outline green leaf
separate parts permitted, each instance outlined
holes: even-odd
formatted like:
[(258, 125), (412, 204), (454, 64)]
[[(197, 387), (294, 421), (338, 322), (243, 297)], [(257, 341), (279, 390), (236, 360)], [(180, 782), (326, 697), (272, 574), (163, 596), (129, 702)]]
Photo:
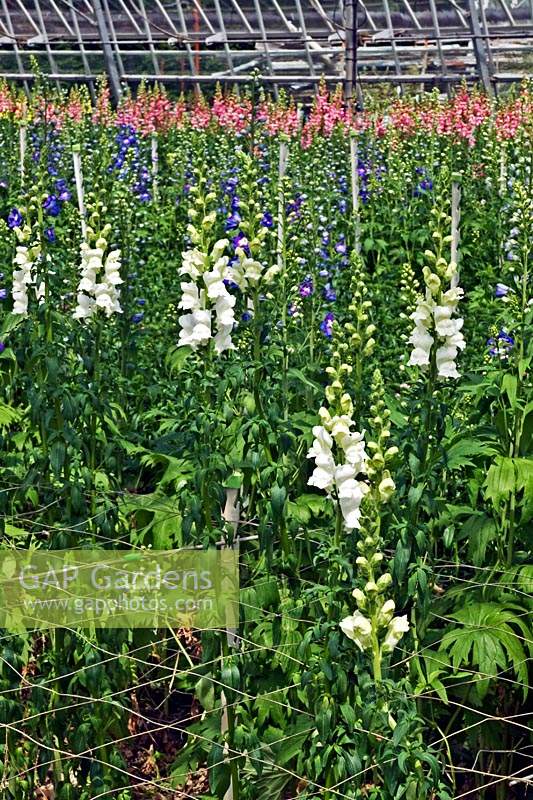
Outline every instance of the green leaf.
[(59, 476), (65, 461), (66, 451), (65, 443), (60, 440), (54, 442), (51, 447), (49, 456), (51, 467), (56, 476)]
[(310, 379), (300, 370), (296, 368), (290, 368), (287, 373), (288, 379), (293, 379), (297, 382), (303, 383), (305, 385), (317, 391), (323, 391), (323, 387), (318, 383)]
[(303, 524), (307, 524), (313, 516), (317, 516), (325, 511), (328, 506), (328, 501), (326, 497), (315, 494), (302, 494), (294, 501), (287, 502), (287, 510), (288, 516), (295, 519)]
[(165, 364), (170, 373), (179, 372), (183, 369), (188, 358), (193, 352), (192, 348), (188, 346), (181, 346), (183, 347), (178, 347), (170, 352), (165, 359)]
[(230, 772), (230, 766), (228, 762), (224, 760), (224, 754), (222, 746), (218, 743), (214, 743), (209, 754), (207, 764), (209, 771), (209, 785), (211, 790), (217, 797), (222, 798), (229, 787), (231, 777)]
[(510, 373), (506, 373), (503, 377), (502, 384), (502, 391), (506, 393), (509, 399), (512, 408), (516, 405), (517, 391), (518, 381), (516, 375)]
[(515, 466), (512, 458), (504, 457), (499, 456), (494, 463), (489, 468), (485, 482), (485, 498), (491, 500), (495, 506), (499, 506), (500, 502), (507, 499), (515, 488)]
[(465, 466), (475, 466), (470, 457), (483, 455), (488, 456), (495, 455), (497, 452), (493, 446), (474, 439), (464, 439), (450, 446), (446, 454), (446, 466), (448, 470), (453, 471)]
[(0, 428), (6, 428), (20, 421), (23, 416), (23, 410), (15, 408), (1, 401), (0, 402)]
[(520, 606), (509, 603), (485, 602), (476, 602), (465, 606), (457, 611), (450, 613), (449, 617), (460, 625), (451, 625), (442, 638), (440, 649), (449, 654), (455, 670), (464, 666), (480, 674), (475, 677), (478, 696), (481, 701), (488, 691), (492, 679), (501, 672), (512, 668), (522, 686), (524, 699), (528, 692), (528, 662), (521, 640), (529, 641), (531, 636), (528, 624), (523, 619), (524, 611)]
[(273, 485), (271, 493), (271, 501), (272, 517), (275, 522), (280, 521), (283, 517), (283, 512), (285, 503), (287, 496), (287, 492), (285, 488), (277, 485)]
[(21, 315), (9, 313), (4, 319), (0, 330), (2, 338), (5, 338), (6, 335), (18, 327), (21, 323), (23, 319)]
[(485, 515), (472, 514), (464, 524), (462, 530), (463, 535), (468, 539), (468, 558), (476, 566), (480, 566), (484, 563), (487, 545), (497, 537), (497, 529), (495, 520)]
[(215, 706), (215, 696), (213, 680), (208, 676), (202, 676), (196, 684), (195, 689), (196, 696), (202, 707), (207, 711), (212, 711)]

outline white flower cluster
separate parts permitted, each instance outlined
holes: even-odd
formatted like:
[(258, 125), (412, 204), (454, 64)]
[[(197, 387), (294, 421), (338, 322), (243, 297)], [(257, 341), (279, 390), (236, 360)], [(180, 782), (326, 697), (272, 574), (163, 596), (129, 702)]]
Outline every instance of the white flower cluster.
[(464, 321), (461, 317), (453, 317), (464, 291), (459, 287), (453, 285), (453, 278), (456, 273), (455, 265), (451, 264), (447, 267), (444, 278), (452, 279), (452, 287), (443, 292), (441, 278), (425, 266), (423, 271), (426, 288), (426, 297), (419, 297), (415, 311), (410, 316), (415, 324), (408, 341), (413, 347), (408, 364), (427, 368), (431, 362), (432, 345), (437, 344), (435, 359), (438, 376), (443, 379), (460, 377), (455, 361), (459, 350), (463, 350), (466, 344), (461, 331)]
[[(182, 254), (183, 260), (180, 275), (187, 275), (192, 279), (188, 282), (181, 282), (181, 288), (183, 293), (179, 307), (189, 313), (179, 316), (180, 332), (178, 346), (188, 345), (194, 349), (207, 344), (213, 338), (216, 352), (220, 354), (226, 350), (235, 348), (230, 337), (235, 321), (234, 313), (235, 299), (228, 291), (224, 282), (227, 276), (228, 256), (222, 255), (228, 244), (228, 239), (217, 240), (209, 254), (201, 252), (197, 247)], [(217, 332), (213, 337), (212, 330), (213, 314)]]
[(246, 253), (244, 247), (248, 244), (246, 239), (235, 251), (239, 261), (228, 269), (227, 277), (231, 280), (236, 283), (239, 288), (242, 292), (246, 292), (248, 288), (256, 288), (260, 281), (267, 284), (272, 282), (273, 278), (280, 272), (280, 266), (277, 264), (266, 269), (261, 262)]
[[(340, 628), (347, 637), (354, 641), (361, 651), (372, 650), (374, 645), (374, 637), (382, 636), (380, 646), (382, 654), (391, 653), (402, 637), (409, 629), (409, 623), (406, 615), (394, 617), (395, 604), (393, 599), (385, 601), (375, 619), (374, 623), (357, 609), (354, 614), (343, 619), (340, 623)], [(366, 605), (366, 597), (360, 589), (354, 589), (353, 595), (358, 603), (360, 602)]]
[(77, 304), (73, 316), (80, 321), (85, 321), (97, 313), (98, 309), (102, 309), (107, 317), (111, 317), (115, 313), (123, 313), (120, 304), (120, 291), (119, 287), (123, 280), (120, 275), (121, 259), (121, 253), (119, 249), (111, 250), (104, 259), (105, 254), (108, 244), (103, 235), (96, 240), (94, 247), (90, 247), (85, 241), (80, 245), (81, 257), (80, 271), (81, 277), (78, 285)]
[[(368, 490), (367, 484), (356, 477), (365, 471), (367, 455), (365, 450), (364, 433), (350, 430), (354, 424), (350, 413), (332, 416), (326, 408), (322, 407), (319, 412), (322, 424), (313, 427), (314, 441), (306, 457), (315, 459), (315, 469), (307, 484), (326, 491), (330, 495), (334, 492), (338, 500), (346, 529), (351, 530), (360, 527), (360, 506), (363, 498)], [(341, 404), (349, 411), (352, 407), (350, 396), (346, 394), (341, 399)], [(333, 449), (336, 449), (337, 457), (343, 460), (336, 461)]]
[[(31, 247), (20, 244), (17, 245), (14, 260), (13, 282), (12, 286), (13, 306), (12, 314), (26, 316), (28, 312), (28, 306), (29, 298), (27, 289), (35, 283), (33, 268), (40, 254), (40, 248), (38, 244)], [(38, 292), (37, 297), (41, 299)]]

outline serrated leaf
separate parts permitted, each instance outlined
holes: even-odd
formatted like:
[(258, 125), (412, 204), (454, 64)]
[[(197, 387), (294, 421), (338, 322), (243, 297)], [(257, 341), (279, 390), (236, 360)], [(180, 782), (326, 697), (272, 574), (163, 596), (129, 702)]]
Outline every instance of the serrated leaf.
[(497, 530), (495, 520), (485, 515), (480, 515), (474, 514), (464, 524), (462, 532), (468, 541), (468, 556), (470, 561), (476, 566), (480, 566), (484, 563), (487, 546), (490, 542), (496, 538)]
[(21, 409), (14, 408), (0, 400), (0, 428), (6, 428), (18, 422), (22, 419), (23, 413)]
[(512, 458), (504, 457), (497, 458), (495, 463), (489, 468), (485, 482), (485, 497), (491, 500), (495, 506), (499, 505), (501, 501), (507, 499), (515, 488), (515, 467)]
[(463, 439), (450, 446), (446, 454), (446, 466), (448, 470), (452, 471), (465, 466), (475, 466), (470, 458), (481, 455), (490, 456), (495, 455), (497, 451), (492, 445), (473, 439)]

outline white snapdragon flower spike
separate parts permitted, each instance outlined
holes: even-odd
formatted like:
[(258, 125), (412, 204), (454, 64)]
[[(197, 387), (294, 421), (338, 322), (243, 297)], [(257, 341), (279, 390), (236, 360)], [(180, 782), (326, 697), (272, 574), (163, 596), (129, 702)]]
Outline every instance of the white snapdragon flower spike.
[[(325, 491), (330, 495), (336, 493), (346, 529), (351, 530), (360, 527), (360, 504), (369, 487), (363, 481), (357, 480), (357, 475), (365, 471), (367, 456), (364, 447), (364, 438), (362, 433), (350, 431), (353, 421), (349, 414), (331, 417), (326, 408), (320, 408), (319, 415), (324, 424), (313, 427), (314, 442), (306, 456), (315, 460), (315, 468), (307, 484)], [(341, 463), (335, 462), (334, 447), (338, 452), (338, 456), (343, 459)]]
[(117, 313), (122, 313), (120, 302), (120, 291), (119, 287), (123, 280), (120, 275), (121, 261), (121, 251), (117, 249), (110, 251), (104, 261), (104, 256), (107, 245), (106, 238), (100, 237), (97, 241), (95, 247), (90, 247), (86, 242), (82, 242), (80, 246), (81, 259), (80, 266), (80, 280), (78, 285), (77, 304), (72, 316), (82, 322), (88, 320), (97, 313), (100, 308), (108, 318)]
[[(214, 338), (215, 351), (219, 354), (234, 347), (231, 336), (235, 321), (234, 308), (236, 300), (228, 291), (224, 282), (227, 273), (228, 257), (222, 255), (229, 242), (226, 238), (218, 241), (212, 247), (210, 254), (205, 254), (196, 248), (182, 254), (182, 265), (179, 271), (181, 275), (187, 275), (193, 280), (181, 283), (182, 297), (179, 304), (179, 308), (191, 312), (179, 317), (180, 330), (178, 346), (191, 346), (194, 350), (206, 345)], [(216, 334), (212, 330), (213, 321), (216, 326)]]
[[(13, 264), (15, 268), (13, 272), (13, 282), (12, 286), (13, 308), (12, 313), (16, 315), (26, 316), (28, 312), (28, 304), (29, 300), (28, 291), (29, 287), (35, 285), (34, 267), (40, 255), (40, 248), (39, 244), (34, 245), (29, 247), (18, 244), (16, 248)], [(16, 228), (19, 239), (26, 234), (20, 234)], [(40, 300), (39, 291), (37, 288), (37, 299)]]
[[(432, 349), (436, 344), (435, 360), (439, 379), (456, 379), (460, 377), (455, 361), (459, 350), (463, 350), (466, 344), (461, 332), (464, 322), (462, 318), (454, 316), (459, 301), (464, 295), (462, 287), (454, 286), (443, 292), (441, 290), (441, 282), (438, 276), (425, 267), (424, 276), (426, 287), (426, 297), (420, 297), (415, 310), (410, 316), (415, 324), (408, 341), (413, 346), (408, 364), (426, 369), (430, 365)], [(449, 273), (453, 284), (456, 273), (455, 265), (450, 265)]]

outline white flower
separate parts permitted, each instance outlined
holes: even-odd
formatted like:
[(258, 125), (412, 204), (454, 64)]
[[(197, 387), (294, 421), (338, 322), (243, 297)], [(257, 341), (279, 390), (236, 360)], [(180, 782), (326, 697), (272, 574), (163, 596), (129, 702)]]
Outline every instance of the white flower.
[(117, 249), (109, 253), (106, 259), (104, 268), (105, 272), (105, 281), (110, 284), (116, 286), (123, 283), (123, 280), (120, 275), (121, 260), (120, 255), (120, 250)]
[(78, 290), (83, 292), (87, 292), (91, 295), (94, 291), (96, 286), (96, 271), (92, 270), (85, 270), (85, 271), (78, 285)]
[(413, 330), (408, 340), (414, 347), (416, 349), (421, 349), (429, 354), (432, 345), (434, 341), (433, 337), (429, 333), (427, 329), (422, 324), (417, 324)]
[(235, 349), (235, 348), (231, 339), (231, 333), (234, 325), (230, 326), (219, 326), (216, 334), (214, 338), (215, 351), (219, 354), (229, 349)]
[(457, 286), (451, 288), (444, 293), (441, 298), (441, 303), (445, 305), (450, 305), (454, 307), (456, 306), (458, 302), (462, 299), (464, 295), (464, 291), (461, 287)]
[(262, 271), (262, 267), (261, 263), (251, 258), (245, 258), (243, 261), (242, 266), (244, 274), (246, 281), (252, 284), (257, 284), (261, 277)]
[(196, 310), (201, 307), (199, 291), (197, 285), (193, 281), (189, 282), (181, 282), (182, 297), (179, 303), (179, 308), (186, 310)]
[(207, 296), (211, 299), (216, 299), (227, 293), (227, 290), (219, 273), (212, 271), (204, 273), (203, 278), (207, 291)]
[[(197, 248), (182, 253), (182, 266), (179, 274), (188, 274), (193, 280), (189, 282), (183, 282), (181, 286), (183, 294), (178, 307), (193, 312), (179, 317), (180, 331), (178, 346), (189, 345), (195, 349), (202, 345), (206, 345), (213, 336), (211, 325), (213, 320), (216, 324), (216, 333), (214, 337), (215, 351), (219, 354), (229, 349), (234, 349), (231, 336), (235, 321), (234, 310), (236, 299), (228, 291), (224, 282), (227, 272), (228, 257), (222, 255), (228, 244), (228, 239), (221, 239), (214, 244), (210, 254), (203, 253)], [(199, 288), (197, 281), (201, 278), (205, 288)]]
[(447, 346), (445, 345), (438, 348), (436, 354), (436, 364), (439, 377), (444, 378), (451, 378), (458, 379), (460, 376), (455, 363), (455, 359), (457, 355), (457, 348), (452, 346)]
[(340, 628), (346, 636), (357, 644), (361, 651), (370, 648), (372, 643), (372, 622), (357, 610), (354, 614), (343, 619), (340, 623)]
[(308, 452), (307, 458), (314, 458), (325, 453), (330, 453), (333, 445), (333, 440), (330, 434), (323, 426), (318, 425), (313, 427), (312, 431), (315, 438), (312, 446)]
[(455, 307), (448, 305), (444, 306), (435, 306), (434, 310), (435, 328), (438, 334), (443, 337), (451, 336), (457, 333), (461, 330), (463, 323), (463, 319), (459, 318), (453, 319), (451, 317)]
[[(14, 266), (18, 268), (13, 270), (12, 296), (14, 301), (12, 314), (26, 316), (28, 311), (28, 287), (34, 284), (35, 278), (32, 270), (40, 255), (40, 247), (38, 243), (30, 248), (22, 245), (17, 245), (13, 262)], [(37, 293), (37, 299), (41, 299)]]
[(109, 317), (114, 313), (121, 313), (122, 310), (118, 300), (118, 295), (113, 285), (103, 282), (96, 285), (94, 292), (95, 306), (103, 309), (107, 317)]
[(430, 296), (425, 299), (420, 298), (415, 311), (411, 316), (415, 324), (408, 341), (413, 346), (408, 363), (411, 366), (427, 367), (431, 362), (431, 354), (432, 348), (437, 342), (436, 362), (439, 378), (459, 378), (455, 362), (458, 350), (463, 350), (466, 344), (461, 331), (464, 321), (461, 317), (453, 318), (453, 314), (459, 301), (464, 295), (463, 289), (459, 286), (450, 288), (445, 292), (441, 293), (439, 302), (434, 302)]
[(350, 432), (337, 438), (337, 443), (342, 449), (344, 453), (346, 461), (354, 468), (356, 474), (365, 471), (365, 466), (368, 456), (365, 450), (364, 434), (357, 432)]
[(409, 366), (428, 366), (430, 362), (430, 352), (421, 348), (415, 348), (411, 353), (408, 363)]
[(179, 271), (179, 275), (187, 274), (194, 280), (198, 279), (205, 270), (208, 262), (208, 257), (196, 248), (195, 249), (186, 251), (182, 253), (182, 265)]
[(336, 466), (333, 456), (330, 452), (315, 456), (315, 468), (311, 476), (308, 481), (308, 485), (316, 487), (330, 493), (335, 485), (335, 472)]
[(89, 318), (92, 315), (95, 302), (94, 298), (86, 295), (82, 293), (78, 293), (77, 300), (77, 305), (73, 314), (74, 318), (82, 320)]
[(345, 414), (340, 416), (335, 416), (331, 418), (329, 425), (332, 436), (337, 440), (337, 437), (344, 436), (350, 432), (350, 428), (353, 422), (350, 416)]
[(361, 515), (360, 506), (364, 496), (368, 490), (368, 486), (363, 482), (355, 480), (356, 473), (353, 467), (348, 464), (344, 464), (337, 467), (335, 471), (335, 483), (340, 506), (346, 528), (349, 530), (360, 527), (360, 517)]
[(409, 623), (406, 615), (404, 615), (393, 619), (389, 624), (386, 636), (382, 645), (382, 653), (391, 653), (402, 637), (404, 633), (408, 632), (409, 628)]
[(264, 283), (268, 283), (272, 282), (273, 278), (280, 273), (281, 269), (279, 265), (276, 264), (267, 269), (264, 274), (263, 279)]
[(414, 312), (409, 317), (417, 324), (425, 326), (426, 328), (430, 326), (432, 322), (432, 318), (433, 304), (423, 299), (420, 299)]
[(214, 305), (218, 325), (230, 326), (232, 327), (234, 323), (234, 307), (237, 299), (234, 296), (230, 295), (224, 287), (224, 293), (218, 296)]
[(229, 240), (225, 237), (224, 239), (218, 240), (213, 246), (211, 253), (211, 257), (213, 261), (217, 262), (220, 258), (222, 254), (229, 244)]
[(179, 322), (181, 329), (179, 337), (179, 346), (188, 345), (195, 349), (201, 345), (207, 344), (211, 337), (211, 311), (207, 310), (197, 310), (189, 314), (183, 315), (179, 317)]
[(313, 427), (314, 440), (312, 446), (308, 451), (307, 458), (311, 458), (315, 459), (315, 469), (307, 484), (329, 492), (333, 490), (335, 483), (335, 474), (336, 466), (332, 452), (333, 440), (326, 428), (320, 425)]

